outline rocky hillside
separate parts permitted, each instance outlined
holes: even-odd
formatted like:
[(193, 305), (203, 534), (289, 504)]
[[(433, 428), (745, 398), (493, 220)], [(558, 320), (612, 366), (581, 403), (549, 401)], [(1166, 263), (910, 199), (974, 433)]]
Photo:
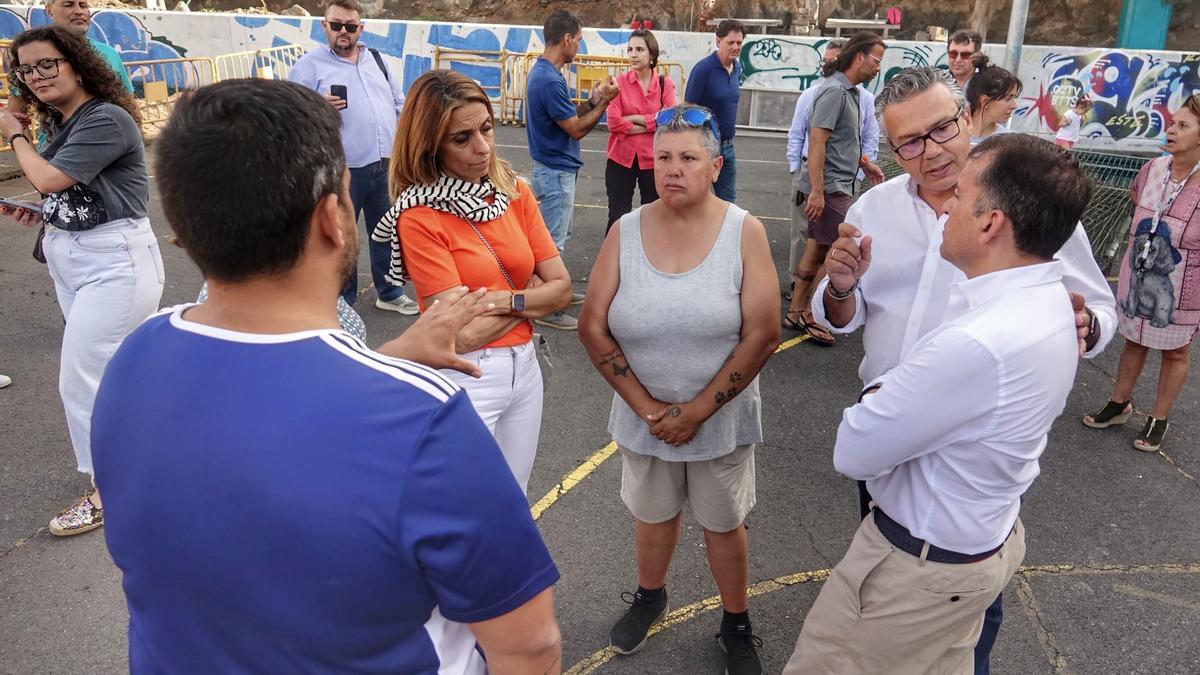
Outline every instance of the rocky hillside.
[[(789, 24), (803, 6), (817, 5), (815, 0), (362, 0), (366, 15), (379, 18), (460, 21), (487, 23), (537, 24), (548, 11), (562, 7), (576, 12), (587, 26), (616, 27), (636, 16), (653, 19), (657, 28), (676, 30), (698, 30), (706, 19), (713, 16), (780, 19)], [(912, 39), (917, 31), (932, 25), (952, 29), (967, 26), (977, 9), (989, 42), (1005, 42), (1012, 0), (819, 0), (819, 21), (829, 17), (866, 18), (885, 13), (888, 5), (899, 5), (904, 13), (900, 39)], [(1097, 46), (1115, 45), (1115, 30), (1123, 0), (1037, 0), (1031, 3), (1026, 35), (1026, 44)], [(1195, 50), (1200, 43), (1200, 0), (1177, 0), (1167, 49)], [(232, 10), (262, 3), (270, 11), (282, 11), (296, 0), (191, 0), (192, 10)], [(300, 0), (299, 4), (316, 15), (321, 12), (322, 0)]]

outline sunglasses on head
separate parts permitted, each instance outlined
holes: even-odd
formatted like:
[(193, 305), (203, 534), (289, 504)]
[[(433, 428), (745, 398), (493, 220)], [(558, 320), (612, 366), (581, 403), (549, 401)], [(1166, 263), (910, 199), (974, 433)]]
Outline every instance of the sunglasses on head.
[(697, 108), (667, 108), (660, 111), (656, 116), (656, 125), (661, 126), (669, 125), (681, 117), (686, 125), (693, 127), (702, 127), (707, 124), (716, 139), (721, 141), (721, 135), (712, 112)]
[(360, 26), (359, 24), (353, 23), (346, 23), (334, 21), (327, 21), (328, 25), (331, 30), (336, 33), (341, 32), (344, 28), (347, 33), (353, 34), (357, 32)]

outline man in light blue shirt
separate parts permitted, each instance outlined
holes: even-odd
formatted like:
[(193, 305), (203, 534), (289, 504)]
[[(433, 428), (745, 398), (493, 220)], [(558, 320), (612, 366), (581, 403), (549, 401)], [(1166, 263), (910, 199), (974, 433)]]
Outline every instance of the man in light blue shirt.
[[(297, 61), (288, 78), (322, 95), (342, 114), (341, 139), (351, 175), (351, 196), (356, 216), (364, 214), (377, 308), (412, 316), (418, 312), (417, 304), (403, 294), (403, 286), (396, 286), (387, 281), (391, 252), (388, 244), (371, 240), (370, 233), (389, 208), (388, 171), (397, 122), (404, 100), (400, 73), (390, 74), (381, 54), (359, 43), (363, 24), (357, 0), (329, 0), (322, 24), (329, 45), (309, 51)], [(341, 295), (352, 306), (357, 298), (357, 272)]]

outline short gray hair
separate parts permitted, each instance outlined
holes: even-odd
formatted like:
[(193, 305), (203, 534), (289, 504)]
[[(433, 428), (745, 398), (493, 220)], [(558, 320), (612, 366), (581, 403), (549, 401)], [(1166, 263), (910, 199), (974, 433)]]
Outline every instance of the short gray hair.
[[(693, 125), (684, 120), (684, 113), (693, 109), (703, 111), (712, 117), (713, 113), (703, 106), (684, 104), (675, 107), (676, 115), (669, 124), (658, 126), (655, 133), (655, 146), (661, 134), (694, 131), (700, 134), (702, 144), (711, 159), (720, 155), (720, 142), (708, 123), (698, 126)], [(715, 125), (715, 115), (712, 119)]]
[(905, 69), (890, 79), (875, 99), (875, 112), (881, 128), (886, 135), (883, 119), (885, 110), (888, 106), (909, 100), (939, 84), (948, 88), (957, 106), (966, 107), (967, 102), (963, 92), (954, 79), (947, 71), (932, 67), (915, 67)]

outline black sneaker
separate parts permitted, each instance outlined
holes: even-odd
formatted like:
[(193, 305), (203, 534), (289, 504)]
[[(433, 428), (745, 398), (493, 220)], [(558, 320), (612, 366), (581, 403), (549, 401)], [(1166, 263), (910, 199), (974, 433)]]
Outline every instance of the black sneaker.
[(726, 675), (761, 675), (762, 669), (757, 650), (762, 644), (761, 639), (752, 635), (750, 626), (746, 625), (733, 629), (722, 626), (722, 630), (716, 636), (718, 644), (726, 654)]
[(668, 603), (665, 588), (661, 597), (658, 601), (645, 600), (640, 593), (622, 592), (621, 599), (631, 605), (614, 626), (610, 634), (610, 644), (618, 654), (630, 655), (637, 652), (646, 644), (649, 630), (654, 623), (662, 619), (668, 613)]

